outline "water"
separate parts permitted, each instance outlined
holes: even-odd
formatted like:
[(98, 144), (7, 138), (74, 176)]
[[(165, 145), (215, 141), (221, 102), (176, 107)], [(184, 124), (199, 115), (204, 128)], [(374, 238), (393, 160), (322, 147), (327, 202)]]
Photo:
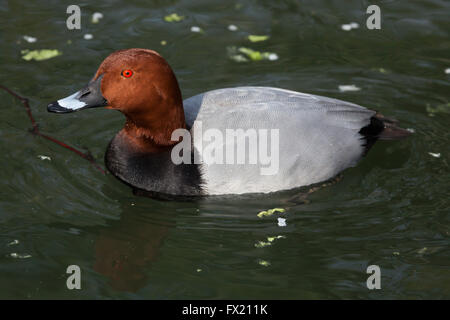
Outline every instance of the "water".
[[(67, 3), (56, 1), (38, 2), (0, 1), (0, 57), (2, 73), (0, 83), (27, 97), (41, 130), (81, 149), (87, 148), (101, 164), (108, 141), (123, 126), (123, 115), (109, 110), (95, 109), (63, 116), (46, 113), (46, 103), (68, 95), (86, 84), (104, 57), (114, 50), (132, 47), (151, 48), (161, 53), (173, 67), (185, 98), (210, 89), (243, 85), (273, 86), (343, 99), (372, 108), (401, 121), (403, 127), (415, 129), (415, 134), (406, 141), (378, 143), (358, 166), (345, 171), (341, 181), (304, 197), (296, 190), (265, 196), (214, 198), (191, 202), (161, 201), (133, 196), (129, 188), (110, 175), (103, 175), (88, 162), (71, 152), (28, 132), (31, 124), (20, 102), (2, 91), (0, 117), (0, 165), (0, 298), (38, 299), (65, 298), (83, 299), (128, 298), (163, 299), (186, 298), (232, 298), (275, 299), (346, 298), (386, 299), (450, 298), (449, 209), (449, 75), (444, 72), (450, 65), (449, 15), (450, 3), (444, 0), (422, 1), (381, 1), (382, 30), (368, 30), (365, 26), (367, 1), (185, 1), (96, 1), (96, 5), (81, 3), (82, 31), (68, 31), (65, 25)], [(279, 60), (239, 63), (231, 60), (226, 54), (229, 46), (242, 46), (278, 54)], [(45, 49), (62, 50), (62, 56), (39, 62), (21, 60), (21, 49)], [(81, 267), (82, 290), (68, 290), (66, 268), (73, 263)], [(381, 269), (381, 290), (368, 290), (366, 267), (377, 264)], [(286, 208), (286, 213), (260, 219), (256, 213), (275, 207)], [(166, 23), (162, 18), (171, 12), (186, 16), (182, 22)], [(285, 236), (264, 248), (255, 248), (255, 243), (277, 235)], [(251, 43), (245, 38), (250, 34), (271, 35), (268, 41)], [(98, 24), (91, 24), (90, 17), (95, 11), (105, 14)], [(359, 22), (360, 29), (343, 31), (341, 24)], [(355, 85), (360, 91), (339, 92), (338, 85)], [(287, 227), (278, 227), (276, 217), (286, 217)], [(37, 43), (27, 43), (23, 35), (37, 37)], [(203, 33), (189, 32), (192, 26), (202, 27)], [(227, 28), (232, 23), (240, 29), (232, 33)], [(82, 37), (87, 33), (94, 35), (90, 41)]]

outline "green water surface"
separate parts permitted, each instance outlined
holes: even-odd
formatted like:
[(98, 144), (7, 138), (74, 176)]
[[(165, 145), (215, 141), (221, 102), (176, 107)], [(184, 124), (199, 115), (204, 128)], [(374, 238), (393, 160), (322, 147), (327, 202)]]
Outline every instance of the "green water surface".
[[(0, 83), (30, 99), (30, 106), (41, 131), (83, 150), (87, 148), (102, 165), (105, 148), (116, 132), (123, 126), (124, 118), (119, 112), (99, 108), (65, 115), (47, 114), (46, 105), (85, 86), (107, 54), (119, 49), (137, 47), (154, 49), (167, 59), (177, 76), (184, 98), (212, 89), (246, 85), (271, 86), (338, 98), (362, 105), (399, 120), (403, 127), (416, 131), (409, 139), (398, 142), (379, 142), (357, 166), (344, 172), (341, 181), (303, 197), (298, 190), (262, 196), (215, 198), (189, 202), (155, 200), (133, 196), (130, 189), (110, 175), (103, 175), (88, 162), (75, 154), (29, 132), (31, 124), (21, 102), (4, 92), (0, 95), (0, 299), (100, 299), (119, 298), (158, 299), (353, 299), (393, 299), (450, 298), (449, 180), (450, 70), (450, 2), (443, 0), (417, 1), (376, 1), (381, 9), (381, 30), (368, 30), (366, 25), (368, 1), (243, 1), (100, 1), (90, 2), (56, 1), (2, 1), (0, 5)], [(274, 53), (279, 59), (238, 63), (230, 58), (228, 49), (233, 46)], [(43, 61), (24, 61), (21, 51), (26, 49), (58, 49), (62, 55)], [(68, 265), (78, 265), (82, 271), (82, 290), (67, 290)], [(81, 7), (81, 30), (68, 30), (66, 9), (72, 3)], [(369, 290), (366, 286), (368, 265), (378, 265), (381, 269), (381, 290)], [(258, 212), (277, 207), (287, 211), (258, 219)], [(166, 22), (163, 17), (174, 12), (185, 18), (179, 22)], [(248, 35), (268, 35), (270, 39), (253, 43), (248, 40)], [(254, 245), (272, 236), (284, 236), (261, 248)], [(101, 12), (104, 16), (96, 25), (90, 21), (93, 12)], [(353, 85), (361, 90), (340, 92), (339, 85)], [(345, 31), (340, 26), (353, 22), (359, 23), (359, 28)], [(277, 217), (286, 218), (287, 227), (278, 227)], [(33, 44), (23, 39), (24, 34), (38, 39)], [(191, 26), (199, 26), (204, 32), (191, 32)], [(228, 25), (237, 25), (238, 31), (229, 31)], [(85, 40), (84, 34), (93, 34), (93, 39)]]

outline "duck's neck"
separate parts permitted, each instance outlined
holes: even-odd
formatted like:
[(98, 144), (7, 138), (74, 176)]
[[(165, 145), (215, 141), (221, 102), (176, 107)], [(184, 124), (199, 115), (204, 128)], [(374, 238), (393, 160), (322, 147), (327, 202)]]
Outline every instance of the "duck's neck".
[(179, 142), (171, 139), (172, 133), (177, 129), (185, 129), (186, 127), (184, 112), (182, 103), (180, 100), (178, 105), (169, 108), (165, 108), (166, 112), (156, 117), (153, 113), (148, 116), (144, 115), (139, 115), (137, 122), (133, 117), (127, 116), (125, 125), (121, 132), (135, 147), (144, 151), (151, 152), (169, 148)]

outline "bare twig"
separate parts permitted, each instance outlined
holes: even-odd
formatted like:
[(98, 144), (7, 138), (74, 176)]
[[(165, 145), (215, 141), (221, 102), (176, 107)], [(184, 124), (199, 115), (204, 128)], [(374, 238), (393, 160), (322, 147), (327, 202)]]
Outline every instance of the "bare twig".
[(70, 150), (78, 155), (83, 158), (87, 160), (97, 169), (103, 174), (106, 174), (105, 170), (101, 166), (97, 164), (95, 160), (89, 152), (84, 153), (84, 152), (78, 150), (59, 140), (47, 135), (40, 132), (39, 127), (34, 118), (32, 114), (28, 99), (21, 96), (16, 93), (8, 88), (0, 84), (0, 88), (4, 90), (22, 102), (25, 108), (32, 125), (32, 127), (30, 130), (31, 133), (51, 141), (65, 148)]

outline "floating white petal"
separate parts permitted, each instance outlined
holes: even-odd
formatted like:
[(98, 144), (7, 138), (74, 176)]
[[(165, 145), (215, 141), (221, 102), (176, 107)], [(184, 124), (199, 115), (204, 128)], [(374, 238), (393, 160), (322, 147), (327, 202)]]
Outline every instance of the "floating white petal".
[(92, 20), (91, 18), (92, 23), (98, 23), (100, 19), (104, 18), (103, 17), (103, 14), (99, 12), (95, 12), (92, 16)]
[(288, 224), (286, 224), (286, 219), (284, 218), (278, 218), (278, 226), (283, 227), (284, 227)]
[(352, 84), (353, 85), (339, 85), (339, 89), (341, 92), (354, 91), (358, 91), (362, 89), (358, 87)]
[(342, 26), (341, 24), (341, 29), (345, 31), (350, 31), (352, 28), (353, 27), (349, 24), (343, 24)]
[(51, 161), (51, 157), (43, 155), (38, 155), (38, 158), (41, 160), (46, 160)]
[(37, 41), (37, 38), (25, 35), (23, 37), (24, 40), (30, 43), (33, 43)]
[(350, 30), (359, 28), (359, 24), (355, 22), (350, 22), (352, 23), (346, 24), (341, 25), (341, 29), (345, 31), (350, 31)]
[(435, 153), (429, 152), (427, 153), (436, 158), (440, 158), (441, 156), (441, 154), (439, 153)]
[(273, 61), (278, 60), (279, 57), (278, 56), (276, 53), (270, 53), (268, 57), (268, 60)]
[(7, 244), (8, 246), (15, 245), (19, 244), (19, 240), (16, 239), (11, 242)]

